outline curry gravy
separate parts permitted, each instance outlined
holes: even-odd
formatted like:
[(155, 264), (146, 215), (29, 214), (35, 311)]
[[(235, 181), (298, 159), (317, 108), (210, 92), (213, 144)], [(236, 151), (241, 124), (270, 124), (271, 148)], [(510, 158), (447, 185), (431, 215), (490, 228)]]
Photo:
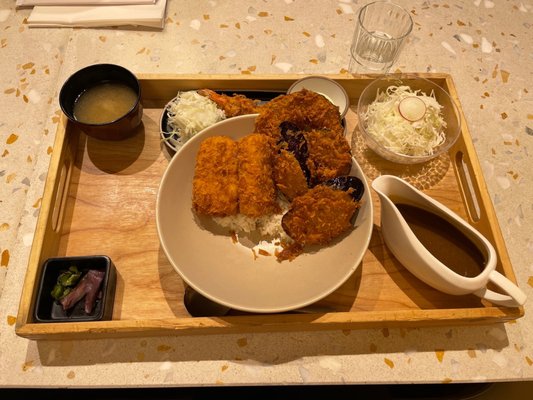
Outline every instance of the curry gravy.
[(479, 248), (462, 232), (451, 223), (443, 218), (425, 210), (414, 206), (400, 203), (395, 203), (395, 205), (417, 238), (428, 251), (443, 264), (458, 274), (467, 277), (474, 277), (479, 275), (483, 270), (485, 263), (485, 258)]
[(74, 105), (73, 112), (74, 117), (77, 121), (88, 124), (100, 124), (109, 123), (114, 121), (125, 115), (134, 107), (137, 100), (137, 94), (133, 89), (121, 83), (111, 82), (102, 83), (88, 89), (81, 94)]

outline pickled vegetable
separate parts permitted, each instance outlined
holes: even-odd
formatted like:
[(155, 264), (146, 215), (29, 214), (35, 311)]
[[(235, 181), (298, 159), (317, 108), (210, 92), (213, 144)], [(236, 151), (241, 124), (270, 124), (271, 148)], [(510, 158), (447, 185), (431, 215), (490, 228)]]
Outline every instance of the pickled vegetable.
[(76, 266), (72, 266), (67, 270), (63, 270), (58, 277), (56, 283), (51, 292), (51, 295), (54, 299), (59, 300), (68, 294), (77, 283), (81, 277), (81, 273)]

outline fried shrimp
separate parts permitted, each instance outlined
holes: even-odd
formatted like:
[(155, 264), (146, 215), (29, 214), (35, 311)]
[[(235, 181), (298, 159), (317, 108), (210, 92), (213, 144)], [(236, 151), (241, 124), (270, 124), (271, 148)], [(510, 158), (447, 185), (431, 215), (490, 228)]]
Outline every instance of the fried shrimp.
[(279, 207), (276, 201), (277, 195), (273, 179), (272, 154), (272, 148), (271, 139), (264, 135), (258, 134), (251, 134), (244, 137), (238, 141), (238, 181), (239, 209), (240, 213), (246, 216), (255, 218), (274, 213), (279, 211)]
[(193, 208), (197, 213), (212, 216), (228, 216), (237, 214), (238, 210), (238, 185), (239, 181), (237, 156), (238, 150), (237, 143), (230, 138), (225, 136), (215, 136), (205, 139), (201, 144), (197, 155), (193, 183)]
[(301, 91), (279, 96), (267, 103), (258, 110), (259, 114), (256, 120), (255, 128), (255, 132), (262, 133), (271, 136), (277, 140), (281, 134), (280, 129), (280, 124), (285, 121), (291, 122), (301, 130), (320, 129), (328, 129), (342, 134), (343, 130), (341, 119), (338, 107), (333, 104), (323, 96), (315, 92), (303, 89)]
[(350, 145), (341, 133), (330, 130), (312, 130), (303, 132), (306, 140), (309, 154), (306, 163), (310, 173), (313, 183), (320, 183), (338, 176), (349, 174), (352, 164)]
[(242, 95), (235, 94), (231, 96), (216, 93), (215, 91), (208, 89), (199, 89), (197, 93), (208, 98), (217, 104), (218, 107), (223, 110), (227, 118), (242, 115), (257, 113), (260, 107), (258, 100), (254, 100)]

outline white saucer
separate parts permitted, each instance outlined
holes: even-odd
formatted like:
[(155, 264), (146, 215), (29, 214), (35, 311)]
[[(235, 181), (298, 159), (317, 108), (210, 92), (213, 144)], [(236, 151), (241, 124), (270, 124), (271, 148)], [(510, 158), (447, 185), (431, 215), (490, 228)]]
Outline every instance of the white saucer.
[(311, 90), (324, 96), (332, 103), (338, 107), (341, 117), (343, 119), (349, 109), (350, 103), (348, 95), (345, 89), (337, 82), (331, 79), (321, 76), (308, 76), (297, 81), (291, 85), (287, 92), (288, 94), (299, 91), (303, 89)]

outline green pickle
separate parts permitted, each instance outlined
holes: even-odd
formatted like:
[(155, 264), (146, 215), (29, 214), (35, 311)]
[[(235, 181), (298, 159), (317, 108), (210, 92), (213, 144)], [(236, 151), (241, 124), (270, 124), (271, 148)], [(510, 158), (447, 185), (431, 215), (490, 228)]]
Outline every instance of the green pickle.
[(61, 272), (57, 279), (56, 284), (52, 290), (51, 295), (54, 299), (59, 300), (65, 296), (72, 291), (72, 288), (76, 285), (80, 278), (82, 273), (78, 269), (76, 266), (72, 266), (67, 270), (61, 271)]
[(63, 286), (59, 284), (56, 284), (52, 290), (51, 292), (51, 296), (55, 299), (58, 300), (62, 298), (63, 296)]

